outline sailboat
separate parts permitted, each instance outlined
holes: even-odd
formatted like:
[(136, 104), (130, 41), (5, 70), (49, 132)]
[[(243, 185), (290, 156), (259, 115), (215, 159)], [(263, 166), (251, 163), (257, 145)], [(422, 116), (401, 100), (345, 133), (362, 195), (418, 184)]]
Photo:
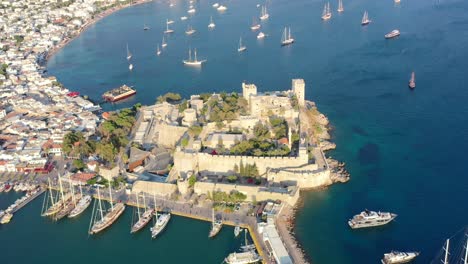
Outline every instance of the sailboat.
[(251, 30), (255, 31), (256, 30), (260, 29), (261, 25), (257, 22), (255, 18), (253, 19), (253, 23), (251, 27)]
[(235, 252), (228, 255), (229, 256), (224, 259), (225, 263), (230, 264), (242, 264), (257, 263), (261, 261), (261, 257), (255, 251), (255, 245), (248, 245), (247, 236), (247, 230), (245, 230), (245, 245), (241, 247), (241, 252)]
[(361, 25), (365, 26), (363, 25), (368, 25), (371, 21), (368, 16), (368, 12), (366, 11), (365, 10), (361, 23)]
[(162, 42), (162, 46), (161, 44), (162, 48), (164, 48), (168, 45), (167, 44), (165, 40), (165, 37), (163, 36)]
[(174, 30), (169, 28), (169, 24), (167, 23), (168, 21), (167, 19), (166, 24), (166, 30), (164, 32), (165, 34), (169, 34), (174, 33)]
[(414, 89), (416, 87), (415, 80), (415, 73), (413, 72), (412, 71), (411, 78), (408, 85), (410, 87), (408, 88)]
[(242, 45), (242, 38), (240, 38), (238, 50), (238, 52), (242, 52), (246, 50), (247, 49), (245, 45)]
[(343, 4), (342, 0), (339, 0), (338, 7), (337, 11), (339, 12), (343, 12), (344, 10)]
[(332, 16), (332, 14), (330, 10), (330, 6), (329, 1), (326, 5), (325, 3), (324, 9), (322, 13), (322, 20), (329, 20)]
[(159, 47), (159, 43), (157, 46), (156, 56), (157, 54), (159, 56), (161, 53), (161, 51)]
[(132, 54), (130, 52), (128, 46), (128, 42), (127, 45), (127, 58), (126, 56), (127, 60), (130, 60), (132, 58)]
[(242, 229), (241, 228), (239, 225), (236, 225), (235, 229), (234, 227), (234, 233), (235, 237), (238, 237)]
[(149, 30), (151, 28), (145, 24), (144, 25), (143, 29), (145, 30)]
[(281, 44), (282, 46), (286, 46), (294, 43), (295, 39), (291, 37), (291, 33), (290, 28), (286, 28), (285, 26), (283, 33), (281, 41)]
[(145, 209), (145, 211), (141, 214), (140, 215), (140, 210), (138, 202), (138, 196), (139, 195), (135, 194), (137, 202), (137, 206), (138, 220), (132, 227), (131, 229), (131, 233), (134, 233), (140, 230), (149, 223), (149, 222), (152, 218), (153, 212), (154, 214), (155, 209), (151, 208), (150, 208), (146, 206), (145, 196), (143, 193), (143, 205)]
[(125, 210), (125, 204), (121, 202), (116, 203), (115, 205), (113, 204), (111, 188), (109, 184), (109, 192), (110, 202), (111, 208), (105, 212), (103, 208), (101, 199), (100, 194), (100, 190), (99, 186), (97, 190), (98, 194), (98, 198), (97, 201), (98, 205), (97, 212), (93, 212), (91, 219), (90, 225), (89, 234), (95, 234), (103, 230), (108, 227), (116, 221)]
[[(61, 219), (71, 213), (71, 211), (75, 208), (78, 199), (81, 199), (81, 195), (79, 194), (75, 195), (73, 185), (71, 184), (70, 175), (69, 177), (69, 183), (71, 198), (66, 202), (64, 202), (64, 205), (62, 209), (54, 216), (54, 220), (57, 221)], [(59, 179), (61, 190), (62, 188), (62, 181)]]
[(187, 35), (191, 35), (195, 33), (196, 32), (195, 28), (194, 30), (190, 24), (185, 32)]
[(129, 67), (128, 67), (131, 72), (133, 69), (133, 64), (129, 64)]
[(156, 202), (155, 194), (153, 194), (154, 204), (154, 209), (156, 222), (152, 228), (150, 229), (151, 231), (151, 238), (153, 239), (164, 230), (170, 220), (171, 216), (172, 215), (168, 212), (165, 212), (158, 215), (157, 209)]
[(45, 216), (51, 216), (55, 214), (62, 208), (63, 204), (62, 200), (60, 200), (58, 196), (54, 197), (54, 193), (53, 193), (51, 185), (50, 178), (48, 180), (48, 185), (49, 190), (48, 191), (48, 195), (45, 196), (45, 199), (43, 203), (42, 214), (40, 215)]
[(212, 29), (215, 28), (216, 25), (215, 24), (213, 21), (212, 16), (210, 16), (210, 24), (209, 22), (208, 28)]
[(72, 218), (77, 216), (79, 215), (87, 209), (91, 203), (92, 199), (93, 198), (89, 195), (84, 195), (83, 197), (82, 189), (81, 185), (79, 186), (81, 198), (79, 200), (75, 207), (70, 213), (68, 216), (68, 218)]
[(172, 20), (167, 19), (166, 22), (168, 24), (172, 24), (175, 22)]
[(269, 14), (268, 14), (266, 6), (262, 6), (261, 14), (260, 16), (260, 20), (265, 20), (269, 18)]
[(203, 63), (207, 61), (205, 60), (198, 60), (197, 57), (197, 52), (195, 48), (194, 51), (194, 60), (192, 60), (191, 51), (191, 49), (189, 49), (189, 59), (187, 60), (183, 60), (183, 62), (185, 65), (192, 66), (201, 66), (202, 64)]
[(215, 216), (214, 209), (212, 209), (212, 226), (209, 234), (209, 238), (211, 238), (217, 235), (220, 231), (222, 227), (222, 223), (223, 224), (221, 219), (215, 219)]

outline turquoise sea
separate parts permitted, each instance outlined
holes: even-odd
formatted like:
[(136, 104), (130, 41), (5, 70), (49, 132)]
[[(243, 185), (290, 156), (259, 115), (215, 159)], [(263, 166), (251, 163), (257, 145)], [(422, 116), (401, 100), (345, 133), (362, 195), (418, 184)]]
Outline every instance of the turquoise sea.
[[(325, 1), (307, 0), (272, 0), (267, 2), (270, 19), (262, 24), (262, 31), (269, 36), (260, 42), (250, 30), (252, 18), (261, 12), (256, 6), (265, 2), (245, 0), (222, 1), (229, 9), (221, 14), (211, 7), (212, 1), (198, 1), (195, 6), (197, 13), (187, 21), (181, 21), (180, 16), (187, 16), (188, 3), (178, 1), (175, 7), (169, 8), (168, 2), (153, 2), (121, 10), (99, 21), (51, 58), (48, 64), (49, 74), (56, 76), (67, 87), (98, 100), (104, 91), (122, 84), (133, 85), (138, 91), (137, 95), (120, 104), (105, 105), (105, 109), (115, 109), (137, 103), (152, 104), (158, 95), (171, 91), (187, 96), (198, 93), (220, 91), (239, 91), (243, 80), (257, 84), (260, 91), (289, 89), (292, 78), (305, 78), (307, 98), (316, 102), (320, 110), (328, 116), (333, 127), (333, 139), (339, 147), (329, 154), (345, 163), (352, 176), (350, 183), (304, 193), (304, 204), (297, 217), (295, 232), (313, 263), (378, 263), (383, 254), (393, 249), (422, 251), (415, 263), (429, 263), (441, 249), (444, 239), (468, 224), (467, 198), (468, 188), (465, 151), (468, 147), (468, 92), (467, 88), (468, 52), (468, 2), (463, 0), (403, 0), (397, 5), (391, 0), (344, 0), (345, 13), (336, 13), (337, 1), (331, 2), (334, 17), (325, 23), (320, 18)], [(147, 230), (135, 236), (130, 236), (130, 210), (109, 230), (99, 236), (87, 238), (88, 214), (76, 220), (53, 223), (39, 216), (41, 202), (37, 200), (15, 216), (11, 224), (0, 227), (0, 243), (9, 263), (60, 263), (64, 261), (75, 263), (122, 262), (136, 260), (169, 263), (220, 263), (227, 253), (238, 247), (241, 241), (233, 240), (232, 228), (227, 228), (214, 240), (207, 239), (209, 224), (175, 217), (160, 240), (151, 241)], [(380, 228), (365, 230), (350, 230), (346, 223), (348, 218), (366, 208), (394, 212), (399, 215), (395, 222)], [(186, 58), (189, 47), (197, 48), (199, 57), (209, 60), (201, 69), (184, 67), (181, 61)], [(167, 18), (175, 20), (172, 27), (176, 32), (167, 39), (168, 46), (159, 57), (155, 55), (156, 45), (160, 43)], [(296, 41), (294, 45), (281, 48), (280, 39), (284, 26), (289, 26)], [(125, 58), (127, 42), (133, 55), (134, 70), (130, 72)], [(416, 72), (417, 88), (411, 92), (406, 86), (412, 70)], [(383, 35), (396, 28), (403, 32), (397, 39), (385, 40)], [(373, 21), (368, 27), (360, 27), (360, 21), (365, 9)], [(239, 54), (237, 48), (240, 36), (247, 47), (247, 52)], [(189, 23), (198, 31), (191, 37), (184, 34)], [(217, 27), (210, 32), (207, 27), (211, 15)], [(147, 31), (142, 30), (145, 23), (152, 28)]]

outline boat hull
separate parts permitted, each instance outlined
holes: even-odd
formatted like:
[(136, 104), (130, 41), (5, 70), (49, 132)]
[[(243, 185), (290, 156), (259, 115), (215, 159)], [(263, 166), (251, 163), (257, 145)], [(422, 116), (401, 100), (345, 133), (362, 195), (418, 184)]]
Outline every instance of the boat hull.
[(105, 100), (109, 102), (116, 102), (124, 99), (134, 95), (136, 94), (136, 90), (135, 92), (127, 94), (122, 96), (110, 97), (104, 97)]
[(92, 201), (91, 197), (90, 199), (86, 201), (87, 202), (82, 205), (76, 206), (70, 213), (68, 216), (68, 218), (73, 218), (78, 216), (82, 213), (88, 208)]
[(151, 229), (151, 235), (152, 239), (155, 239), (165, 228), (170, 220), (171, 216), (169, 213), (167, 220), (164, 223), (164, 224), (158, 227), (156, 227), (156, 226)]
[[(137, 232), (147, 225), (150, 221), (152, 217), (154, 211), (152, 210), (147, 213), (146, 212), (145, 212), (140, 220), (138, 221), (132, 226), (131, 231), (130, 233), (134, 233)], [(146, 213), (146, 215), (144, 214)]]
[[(98, 233), (102, 231), (114, 223), (120, 216), (124, 211), (125, 209), (125, 205), (120, 205), (119, 208), (117, 208), (113, 209), (118, 211), (114, 213), (113, 211), (112, 211), (107, 214), (103, 217), (107, 218), (106, 221), (101, 224), (96, 225), (95, 223), (89, 232), (89, 234), (94, 234)], [(109, 217), (109, 214), (111, 214), (113, 213), (115, 214)]]

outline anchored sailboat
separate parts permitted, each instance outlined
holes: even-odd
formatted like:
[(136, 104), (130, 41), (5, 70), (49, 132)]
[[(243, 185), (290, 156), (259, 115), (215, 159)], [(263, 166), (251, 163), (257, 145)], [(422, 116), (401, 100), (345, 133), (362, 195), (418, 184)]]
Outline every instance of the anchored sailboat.
[(260, 20), (265, 20), (269, 18), (269, 14), (268, 14), (266, 6), (262, 6), (261, 14), (260, 16)]
[(165, 34), (169, 34), (174, 33), (174, 30), (169, 28), (168, 19), (166, 22), (166, 30), (164, 32)]
[(155, 210), (146, 206), (145, 196), (143, 193), (143, 203), (145, 210), (141, 215), (138, 200), (138, 196), (139, 195), (135, 194), (137, 202), (137, 207), (138, 221), (133, 225), (131, 229), (131, 233), (134, 233), (140, 230), (149, 223)]
[(159, 47), (159, 43), (157, 46), (156, 54), (159, 56), (161, 53), (161, 51)]
[[(71, 184), (70, 175), (69, 177), (69, 184), (71, 197), (72, 198), (65, 202), (64, 201), (64, 205), (62, 209), (54, 216), (54, 220), (57, 221), (70, 214), (77, 204), (77, 202), (80, 198), (81, 200), (81, 194), (79, 194), (75, 195), (73, 185)], [(61, 187), (62, 188), (61, 180), (59, 180)]]
[(189, 59), (187, 60), (183, 60), (183, 62), (185, 65), (192, 66), (201, 66), (207, 60), (198, 60), (197, 57), (197, 52), (195, 48), (194, 51), (194, 58), (192, 61), (191, 50), (190, 48), (189, 50)]
[(366, 11), (365, 10), (361, 23), (361, 25), (365, 26), (363, 25), (368, 25), (371, 21), (368, 16), (368, 12)]
[(153, 194), (154, 204), (155, 219), (156, 221), (154, 225), (150, 230), (151, 230), (151, 238), (153, 239), (164, 230), (170, 220), (171, 216), (172, 215), (168, 212), (165, 212), (158, 215), (156, 203), (156, 199), (155, 194)]
[(322, 13), (322, 20), (329, 20), (332, 16), (331, 9), (330, 11), (330, 6), (329, 1), (326, 5), (325, 3), (324, 9)]
[(408, 88), (414, 89), (416, 87), (415, 80), (415, 73), (413, 72), (412, 71), (411, 78), (408, 85), (410, 87)]
[(167, 44), (165, 40), (165, 38), (163, 35), (162, 42), (162, 46), (161, 44), (162, 48), (164, 48), (168, 45)]
[(209, 234), (209, 238), (211, 238), (217, 235), (220, 231), (222, 227), (222, 223), (223, 224), (221, 219), (216, 219), (215, 216), (214, 209), (212, 209), (212, 226)]
[(132, 58), (132, 54), (130, 52), (128, 46), (128, 42), (127, 45), (127, 58), (126, 56), (127, 60), (130, 60)]
[(261, 25), (257, 22), (255, 18), (253, 18), (253, 23), (251, 27), (252, 28), (250, 29), (254, 31), (260, 29)]
[(213, 21), (212, 16), (210, 16), (210, 24), (209, 22), (208, 28), (212, 29), (215, 28), (216, 25), (215, 24)]
[(339, 12), (343, 12), (344, 10), (343, 4), (342, 0), (339, 0), (338, 7), (337, 11)]
[(82, 189), (81, 185), (79, 186), (81, 198), (79, 200), (75, 207), (70, 213), (68, 216), (70, 218), (76, 217), (86, 210), (89, 206), (91, 204), (92, 198), (90, 195), (84, 195), (83, 197)]
[(131, 72), (133, 69), (133, 64), (129, 64), (129, 67), (128, 67)]
[(124, 211), (125, 207), (124, 203), (119, 202), (114, 205), (112, 199), (112, 194), (110, 184), (109, 187), (109, 192), (110, 202), (111, 208), (105, 212), (103, 208), (101, 199), (100, 194), (100, 188), (97, 189), (98, 197), (97, 201), (98, 205), (97, 212), (93, 212), (91, 219), (90, 225), (89, 234), (95, 234), (103, 230), (113, 224)]
[(190, 24), (185, 32), (187, 35), (191, 35), (195, 33), (196, 32), (195, 28), (194, 30)]
[(294, 38), (292, 38), (291, 33), (291, 32), (290, 28), (286, 28), (285, 26), (283, 33), (281, 41), (281, 45), (284, 46), (286, 46), (294, 43)]
[[(455, 264), (453, 263), (462, 264), (468, 264), (468, 227), (465, 227), (454, 235), (446, 240), (442, 249), (437, 255), (430, 263), (433, 264), (441, 264), (439, 263), (448, 264)], [(455, 243), (455, 246), (451, 245)]]
[(246, 50), (247, 49), (245, 45), (242, 44), (242, 38), (240, 38), (238, 50), (238, 52), (242, 52)]

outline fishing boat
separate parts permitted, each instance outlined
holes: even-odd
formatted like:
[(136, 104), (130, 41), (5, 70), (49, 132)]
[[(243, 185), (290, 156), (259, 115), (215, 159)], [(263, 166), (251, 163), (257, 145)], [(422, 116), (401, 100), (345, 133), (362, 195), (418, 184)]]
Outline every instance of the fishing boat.
[(146, 206), (145, 196), (143, 193), (143, 207), (145, 210), (144, 212), (140, 214), (140, 211), (138, 195), (135, 194), (137, 202), (137, 209), (138, 221), (132, 226), (131, 231), (130, 233), (134, 233), (140, 230), (150, 222), (151, 220), (155, 210)]
[(158, 55), (158, 57), (161, 53), (161, 51), (159, 47), (159, 43), (157, 46), (156, 55)]
[(238, 237), (241, 231), (242, 231), (241, 227), (237, 225), (234, 229), (234, 233), (235, 237)]
[(393, 30), (389, 33), (385, 35), (385, 38), (388, 39), (394, 38), (400, 35), (400, 31), (396, 29), (394, 30)]
[(414, 89), (416, 87), (415, 80), (415, 73), (413, 72), (412, 71), (411, 78), (409, 81), (409, 85), (408, 83), (409, 88)]
[(338, 7), (337, 11), (340, 12), (344, 12), (344, 9), (342, 0), (339, 0)]
[(95, 234), (105, 229), (114, 223), (120, 216), (124, 212), (125, 208), (125, 203), (120, 202), (113, 204), (112, 198), (112, 194), (110, 184), (109, 186), (109, 192), (110, 202), (111, 208), (105, 212), (102, 204), (100, 194), (100, 188), (97, 189), (98, 197), (97, 201), (98, 205), (96, 212), (95, 213), (93, 209), (93, 214), (91, 218), (89, 234)]
[(207, 60), (198, 60), (197, 57), (197, 52), (195, 48), (194, 51), (194, 58), (192, 61), (191, 50), (190, 48), (189, 50), (189, 59), (187, 60), (183, 60), (183, 62), (185, 65), (192, 66), (201, 66)]
[[(69, 179), (69, 183), (71, 198), (66, 202), (64, 202), (64, 205), (62, 209), (55, 215), (54, 216), (54, 220), (57, 221), (61, 219), (70, 214), (73, 209), (74, 209), (76, 205), (78, 200), (81, 199), (81, 194), (79, 194), (75, 195), (73, 186), (71, 183), (70, 177)], [(61, 189), (62, 189), (62, 182), (60, 178), (59, 180)]]
[(153, 227), (150, 229), (151, 233), (151, 238), (153, 239), (157, 237), (165, 228), (170, 220), (171, 216), (172, 215), (168, 212), (164, 212), (158, 215), (156, 203), (155, 193), (154, 195), (153, 193), (155, 218), (156, 221)]
[(330, 9), (330, 5), (328, 2), (326, 5), (325, 3), (324, 9), (322, 13), (322, 20), (329, 20), (332, 16), (332, 14)]
[(361, 25), (368, 25), (371, 21), (368, 16), (368, 12), (366, 11), (365, 10), (363, 17), (361, 21)]
[(227, 10), (227, 7), (223, 5), (219, 5), (217, 8), (218, 11), (222, 12)]
[(196, 32), (195, 28), (194, 30), (190, 24), (185, 32), (187, 35), (191, 35), (195, 33)]
[(78, 201), (75, 207), (70, 213), (68, 216), (68, 218), (73, 218), (79, 215), (87, 209), (91, 203), (92, 199), (93, 198), (89, 195), (85, 195), (83, 196), (81, 185), (79, 186), (80, 190), (81, 197)]
[(291, 32), (290, 28), (286, 28), (285, 26), (283, 33), (281, 41), (281, 45), (284, 46), (286, 46), (294, 43), (294, 38), (292, 38), (291, 33)]
[(209, 233), (209, 238), (211, 238), (215, 236), (219, 233), (221, 229), (223, 224), (221, 219), (217, 219), (215, 218), (214, 209), (212, 211), (212, 225), (211, 229)]
[(162, 41), (162, 45), (161, 43), (162, 48), (164, 48), (168, 45), (167, 44), (165, 40), (165, 38), (163, 35)]
[(174, 33), (174, 30), (169, 28), (169, 24), (166, 23), (166, 30), (164, 32), (165, 34), (169, 34)]
[(265, 38), (266, 35), (262, 32), (261, 32), (257, 35), (257, 39), (261, 39)]
[(262, 6), (260, 17), (260, 20), (265, 20), (269, 18), (269, 14), (268, 14), (266, 6)]
[(128, 67), (131, 72), (133, 69), (133, 64), (129, 64), (129, 67)]
[(260, 29), (261, 25), (257, 22), (255, 18), (253, 19), (253, 23), (251, 27), (251, 30), (255, 31), (256, 30)]
[(183, 20), (187, 20), (189, 18), (187, 16), (183, 16), (180, 18), (183, 22)]
[(127, 60), (130, 60), (132, 58), (132, 54), (130, 52), (128, 46), (128, 42), (127, 45), (127, 58), (126, 56)]
[(242, 52), (246, 50), (247, 49), (245, 45), (242, 44), (242, 38), (240, 38), (239, 45), (238, 50), (237, 48), (238, 52)]
[(382, 263), (383, 264), (392, 264), (407, 263), (411, 261), (417, 257), (420, 253), (418, 252), (407, 252), (391, 251), (390, 253), (386, 253), (381, 261)]
[(210, 16), (210, 24), (209, 22), (208, 28), (212, 29), (215, 28), (216, 25), (215, 24), (213, 21), (212, 16)]

